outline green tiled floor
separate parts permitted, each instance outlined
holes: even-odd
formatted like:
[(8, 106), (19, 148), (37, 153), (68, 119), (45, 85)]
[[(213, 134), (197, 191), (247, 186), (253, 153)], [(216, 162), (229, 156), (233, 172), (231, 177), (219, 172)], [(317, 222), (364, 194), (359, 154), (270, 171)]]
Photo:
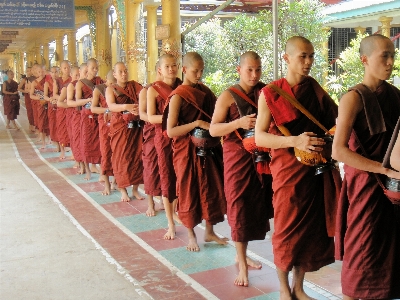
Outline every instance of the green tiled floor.
[(116, 191), (112, 191), (112, 192), (110, 195), (106, 196), (102, 195), (100, 191), (96, 191), (98, 192), (88, 192), (87, 194), (95, 201), (99, 204), (101, 205), (106, 204), (118, 202), (120, 202), (121, 195), (120, 193)]
[(156, 216), (149, 218), (145, 214), (141, 214), (124, 217), (117, 218), (118, 221), (134, 233), (144, 232), (146, 231), (155, 230), (168, 227), (167, 219), (166, 219), (164, 211), (159, 211)]

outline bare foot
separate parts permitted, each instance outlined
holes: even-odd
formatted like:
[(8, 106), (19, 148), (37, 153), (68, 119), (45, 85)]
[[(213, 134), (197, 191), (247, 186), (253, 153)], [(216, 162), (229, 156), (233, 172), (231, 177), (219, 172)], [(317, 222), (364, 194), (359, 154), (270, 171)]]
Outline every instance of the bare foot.
[(173, 217), (174, 221), (178, 223), (178, 224), (182, 224), (182, 222), (179, 217), (177, 213), (175, 213), (177, 212), (173, 213)]
[(221, 238), (219, 238), (214, 232), (212, 233), (206, 233), (206, 235), (204, 237), (204, 241), (207, 242), (211, 242), (213, 241), (217, 243), (222, 245), (226, 245), (229, 239), (225, 237)]
[(100, 173), (98, 167), (97, 169), (97, 165), (95, 164), (91, 164), (90, 169), (91, 172), (94, 173), (98, 173), (99, 174)]
[(116, 181), (114, 178), (113, 181), (111, 183), (110, 189), (113, 190), (117, 190), (117, 186)]
[(294, 291), (293, 289), (292, 294), (292, 299), (301, 300), (315, 300), (315, 298), (313, 298), (307, 295), (304, 291), (305, 290), (298, 291)]
[(189, 237), (189, 242), (186, 248), (187, 248), (188, 251), (196, 252), (200, 251), (199, 245), (198, 245), (196, 237)]
[(79, 162), (75, 161), (74, 166), (73, 164), (73, 168), (79, 168)]
[(132, 195), (138, 200), (143, 200), (146, 198), (142, 196), (137, 189), (133, 188), (132, 191)]
[(239, 286), (241, 286), (248, 287), (249, 283), (248, 277), (247, 270), (242, 270), (241, 267), (238, 275), (235, 279), (234, 281), (234, 285)]
[(91, 172), (89, 171), (90, 172), (86, 172), (86, 177), (85, 175), (84, 180), (88, 180), (88, 182), (91, 178)]
[[(167, 232), (164, 236), (164, 239), (167, 240), (173, 240), (175, 237), (176, 233), (175, 229), (175, 225), (173, 224), (174, 225), (169, 225), (169, 227)], [(189, 243), (188, 248), (190, 244), (190, 240)], [(192, 251), (194, 250), (190, 250), (189, 249), (187, 250)], [(197, 250), (198, 251), (201, 249)], [(197, 245), (197, 242), (196, 243)]]
[(154, 217), (156, 215), (156, 211), (154, 207), (154, 203), (153, 206), (149, 206), (146, 212), (146, 216), (149, 217)]
[(131, 200), (126, 190), (126, 188), (120, 188), (121, 196), (121, 201), (124, 202), (129, 202)]
[[(261, 269), (262, 267), (262, 266), (261, 262), (260, 262), (256, 260), (251, 259), (250, 257), (246, 256), (246, 261), (248, 266), (258, 269)], [(235, 261), (237, 263), (239, 263), (238, 257), (236, 254)]]
[(82, 165), (80, 162), (80, 171), (79, 169), (78, 174), (85, 174), (86, 172), (85, 168), (82, 162)]
[(7, 129), (12, 129), (11, 126), (7, 125), (6, 128)]
[(104, 190), (102, 191), (102, 195), (110, 195), (111, 193), (110, 188), (106, 186)]

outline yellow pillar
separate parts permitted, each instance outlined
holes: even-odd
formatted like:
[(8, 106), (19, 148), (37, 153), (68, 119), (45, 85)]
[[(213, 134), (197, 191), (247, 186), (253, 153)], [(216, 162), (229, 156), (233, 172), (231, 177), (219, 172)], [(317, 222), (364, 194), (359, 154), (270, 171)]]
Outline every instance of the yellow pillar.
[(111, 44), (109, 27), (108, 12), (108, 8), (104, 8), (101, 6), (96, 9), (96, 44), (97, 48), (96, 51), (96, 56), (99, 66), (98, 75), (103, 78), (105, 77), (107, 73), (111, 68)]
[(72, 66), (77, 66), (77, 62), (76, 43), (76, 31), (74, 30), (70, 30), (68, 31), (67, 32), (68, 50), (68, 59), (70, 62)]
[(357, 34), (365, 34), (366, 30), (366, 28), (364, 27), (359, 26), (354, 28)]
[(64, 35), (62, 32), (56, 39), (56, 51), (57, 55), (56, 60), (57, 65), (60, 65), (61, 61), (65, 60), (64, 59), (64, 52), (63, 43)]
[(84, 61), (84, 53), (83, 44), (82, 37), (82, 39), (81, 39), (77, 41), (78, 45), (78, 65), (81, 65)]
[(162, 49), (164, 53), (169, 53), (173, 55), (177, 58), (179, 64), (182, 58), (181, 46), (181, 29), (180, 6), (180, 0), (161, 0), (162, 8), (162, 24), (165, 25), (170, 24), (170, 37), (162, 42)]
[(41, 44), (40, 46), (36, 46), (35, 49), (35, 59), (38, 64), (42, 64), (41, 48)]
[(33, 59), (34, 61), (33, 56), (32, 50), (28, 50), (27, 55), (27, 66), (30, 66), (30, 68), (33, 64)]
[(46, 69), (48, 70), (50, 69), (49, 52), (49, 44), (46, 40), (43, 45), (43, 64), (44, 64)]
[(160, 5), (156, 5), (146, 5), (147, 13), (147, 54), (148, 60), (147, 75), (147, 79), (148, 83), (154, 82), (156, 78), (156, 74), (155, 67), (158, 57), (158, 42), (155, 36), (155, 29), (157, 25), (157, 9)]
[(139, 18), (140, 14), (140, 4), (143, 0), (125, 0), (126, 16), (126, 44), (127, 64), (129, 75), (129, 80), (138, 80), (138, 63), (135, 58), (136, 44), (136, 30), (137, 22)]
[(111, 47), (111, 51), (112, 61), (111, 66), (114, 66), (119, 60), (119, 59), (117, 51), (118, 40), (117, 33), (117, 21), (115, 21), (113, 25), (112, 23), (112, 30)]
[(390, 24), (393, 19), (392, 17), (387, 17), (383, 16), (379, 18), (379, 20), (382, 24), (381, 29), (381, 34), (389, 38), (390, 38), (390, 28), (391, 28)]

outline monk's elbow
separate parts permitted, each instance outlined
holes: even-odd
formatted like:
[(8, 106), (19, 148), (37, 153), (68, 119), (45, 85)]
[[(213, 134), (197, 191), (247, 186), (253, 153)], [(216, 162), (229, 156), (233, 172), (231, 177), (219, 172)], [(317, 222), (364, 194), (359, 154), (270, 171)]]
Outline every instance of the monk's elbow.
[(209, 134), (213, 137), (217, 137), (219, 136), (215, 130), (215, 126), (211, 125), (209, 129)]
[(167, 134), (169, 138), (173, 138), (174, 136), (172, 130), (173, 129), (167, 128)]
[(337, 161), (341, 161), (339, 162), (343, 161), (343, 157), (342, 152), (340, 148), (340, 147), (333, 146), (332, 149), (332, 159), (333, 159)]

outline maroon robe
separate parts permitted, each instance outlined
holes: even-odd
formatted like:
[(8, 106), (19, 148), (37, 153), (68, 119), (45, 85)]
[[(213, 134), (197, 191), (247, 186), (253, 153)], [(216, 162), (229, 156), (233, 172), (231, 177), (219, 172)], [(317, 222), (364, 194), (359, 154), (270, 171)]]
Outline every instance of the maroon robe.
[[(113, 172), (111, 158), (112, 154), (110, 140), (109, 132), (110, 126), (110, 122), (104, 122), (104, 114), (98, 114), (99, 132), (99, 136), (101, 156), (101, 174), (108, 176), (113, 176)], [(108, 108), (106, 101), (105, 95), (105, 91), (107, 86), (104, 84), (100, 84), (95, 87), (100, 91), (99, 102), (99, 106), (103, 108)]]
[[(174, 169), (173, 162), (172, 139), (163, 133), (162, 124), (155, 124), (155, 133), (154, 142), (158, 158), (158, 167), (160, 176), (162, 196), (167, 197), (171, 204), (177, 197), (176, 190), (176, 177)], [(152, 86), (157, 92), (159, 94), (156, 99), (156, 115), (162, 115), (169, 95), (176, 87), (182, 83), (181, 79), (177, 79), (175, 85), (172, 87), (161, 81), (154, 82)]]
[[(269, 220), (273, 215), (272, 204), (272, 179), (271, 175), (264, 175), (258, 174), (252, 154), (244, 149), (242, 141), (234, 131), (224, 137), (223, 142), (224, 176), (224, 189), (227, 202), (227, 216), (231, 231), (232, 240), (236, 242), (247, 242), (253, 240), (263, 240), (270, 229)], [(259, 83), (248, 96), (248, 100), (252, 101), (252, 105), (233, 92), (229, 90), (235, 102), (230, 107), (227, 116), (227, 121), (229, 122), (253, 113), (257, 113), (257, 102), (260, 89), (266, 84)], [(239, 84), (233, 87), (245, 93)], [(242, 130), (238, 129), (238, 135), (243, 134)]]
[[(143, 184), (142, 145), (142, 128), (138, 127), (128, 128), (128, 123), (125, 121), (121, 112), (116, 113), (113, 111), (110, 126), (110, 131), (112, 155), (112, 165), (114, 174), (118, 187), (125, 188), (134, 185)], [(123, 93), (122, 94), (114, 84), (114, 91), (116, 104), (138, 104), (138, 96), (142, 86), (138, 83), (134, 81), (128, 81)], [(137, 116), (136, 120), (140, 120)]]
[[(57, 133), (57, 123), (56, 119), (57, 111), (57, 105), (49, 102), (48, 105), (48, 110), (47, 108), (49, 126), (50, 136), (51, 140), (55, 142), (59, 142), (58, 136)], [(46, 78), (46, 82), (47, 82), (49, 86), (48, 93), (48, 97), (52, 97), (53, 95), (53, 81), (51, 77), (50, 78)]]
[[(4, 115), (6, 115), (8, 120), (15, 120), (19, 114), (20, 107), (19, 98), (19, 94), (3, 94)], [(5, 81), (6, 88), (5, 91), (10, 92), (17, 92), (18, 90), (18, 84), (16, 81), (12, 80), (11, 82)]]
[[(100, 148), (99, 129), (98, 116), (91, 113), (90, 110), (83, 107), (81, 113), (81, 144), (82, 150), (84, 157), (84, 162), (88, 163), (97, 164), (101, 164), (101, 153)], [(92, 98), (93, 94), (93, 90), (95, 85), (103, 84), (103, 80), (99, 77), (95, 77), (91, 80), (81, 80), (82, 84), (82, 99)]]
[[(79, 162), (83, 162), (84, 160), (84, 156), (82, 151), (81, 142), (81, 111), (78, 106), (77, 108), (72, 108), (71, 119), (70, 126), (71, 124), (71, 133), (70, 144), (71, 148), (75, 161)], [(72, 81), (74, 82), (70, 82), (74, 85), (75, 88), (77, 81)], [(75, 92), (73, 97), (75, 101)]]
[[(25, 106), (27, 112), (27, 116), (29, 124), (29, 125), (33, 126), (34, 124), (34, 120), (32, 104), (32, 100), (31, 100), (29, 92), (27, 93), (23, 93), (24, 96)], [(27, 77), (25, 83), (22, 88), (24, 91), (27, 81), (31, 81), (31, 77), (28, 78)]]
[[(48, 136), (50, 132), (49, 127), (48, 115), (47, 113), (48, 107), (48, 103), (43, 100), (34, 100), (35, 103), (36, 101), (36, 113), (37, 119), (36, 126), (41, 133), (45, 133)], [(44, 92), (44, 85), (46, 78), (45, 76), (41, 81), (35, 80), (36, 84), (34, 91), (35, 95), (42, 97), (42, 96)]]
[[(196, 147), (191, 140), (191, 136), (189, 132), (187, 134), (173, 138), (173, 162), (177, 180), (178, 210), (179, 216), (183, 224), (188, 228), (193, 228), (204, 219), (209, 223), (213, 225), (224, 220), (224, 215), (226, 212), (226, 202), (223, 187), (222, 147), (219, 145), (213, 149), (213, 155), (201, 157), (196, 154)], [(182, 98), (182, 103), (179, 113), (178, 125), (187, 124), (200, 119), (210, 122), (210, 118), (207, 117), (190, 103), (194, 103), (210, 116), (212, 115), (214, 110), (216, 99), (215, 95), (204, 84), (198, 84), (194, 87), (186, 85), (181, 85), (171, 93), (169, 98), (176, 94)], [(164, 112), (163, 124), (165, 121), (168, 110), (167, 106)]]
[[(374, 174), (345, 165), (344, 167), (345, 173), (337, 217), (338, 226), (336, 234), (336, 259), (343, 259), (342, 274), (342, 293), (351, 297), (365, 299), (389, 299), (400, 298), (400, 212), (399, 207), (392, 204), (384, 194)], [(395, 126), (400, 114), (400, 91), (384, 81), (373, 94), (366, 87), (359, 85), (353, 88), (365, 99), (367, 104), (358, 114), (353, 126), (353, 133), (350, 138), (349, 145), (350, 149), (364, 156), (363, 152), (355, 137), (355, 132), (369, 159), (382, 162)], [(378, 175), (384, 184), (386, 176)]]
[[(143, 172), (144, 190), (147, 195), (156, 196), (161, 196), (161, 187), (159, 171), (157, 153), (155, 147), (154, 139), (155, 135), (155, 125), (149, 122), (145, 122), (143, 129), (142, 157), (143, 167)], [(151, 85), (149, 85), (145, 88), (147, 88)]]
[[(334, 219), (340, 184), (340, 175), (337, 169), (315, 176), (315, 168), (300, 163), (295, 156), (293, 148), (283, 148), (281, 149), (271, 149), (272, 160), (270, 166), (273, 181), (274, 231), (272, 239), (275, 266), (286, 272), (299, 265), (306, 272), (314, 271), (326, 265), (334, 262)], [(337, 106), (333, 101), (323, 90), (313, 78), (307, 77), (300, 83), (291, 88), (287, 81), (283, 78), (273, 83), (295, 97), (308, 111), (328, 129), (334, 126), (337, 115)], [(269, 132), (276, 135), (283, 135), (276, 126), (283, 124), (295, 136), (305, 132), (324, 133), (321, 129), (295, 108), (285, 99), (266, 86), (263, 91), (269, 108), (273, 117)]]
[[(64, 147), (70, 147), (70, 142), (72, 135), (71, 124), (71, 120), (73, 116), (73, 111), (76, 108), (69, 108), (57, 107), (56, 119), (57, 125), (56, 124), (57, 131), (57, 135), (60, 144)], [(68, 84), (71, 82), (72, 78), (68, 77), (67, 81), (63, 81), (60, 77), (57, 82), (58, 90), (59, 96), (63, 88), (67, 88)]]

